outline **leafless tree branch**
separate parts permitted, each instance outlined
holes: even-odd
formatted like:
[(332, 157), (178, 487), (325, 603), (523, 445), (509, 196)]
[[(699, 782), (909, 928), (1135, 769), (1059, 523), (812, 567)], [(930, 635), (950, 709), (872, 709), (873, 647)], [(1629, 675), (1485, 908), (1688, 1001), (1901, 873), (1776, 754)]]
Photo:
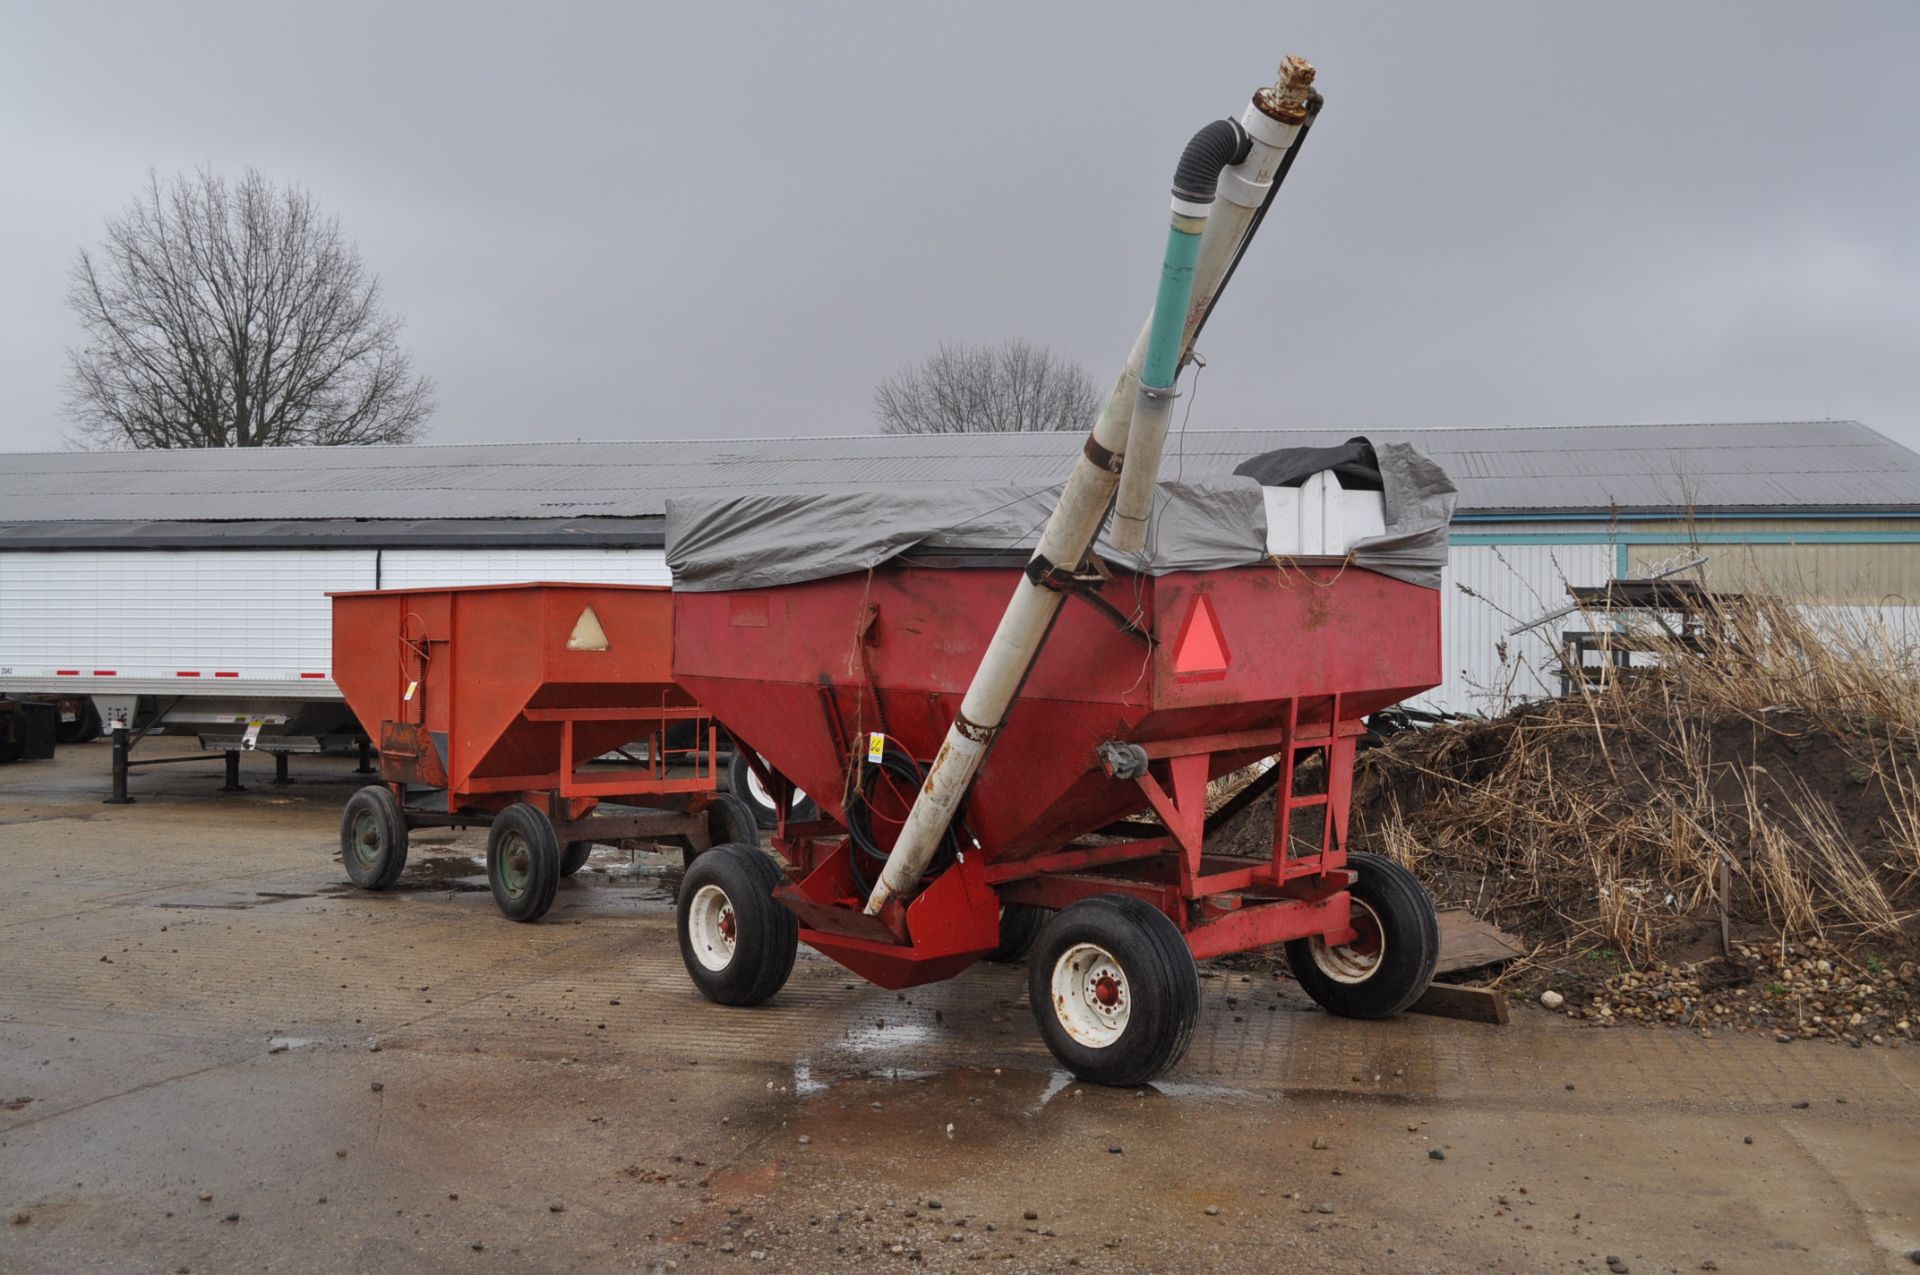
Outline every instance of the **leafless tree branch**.
[(380, 284), (309, 193), (296, 186), (278, 188), (250, 169), (236, 182), (206, 170), (164, 184), (152, 173), (140, 195), (109, 224), (98, 252), (81, 251), (70, 274), (69, 302), (86, 333), (86, 344), (70, 353), (70, 410), (79, 444), (110, 448), (189, 448), (396, 443), (417, 439), (434, 407), (432, 382), (414, 375), (398, 340), (402, 323), (382, 307)]
[(883, 379), (874, 389), (873, 408), (883, 433), (1033, 432), (1082, 429), (1091, 423), (1103, 400), (1094, 383), (1083, 370), (1047, 349), (1017, 338), (990, 345), (942, 344), (932, 355)]

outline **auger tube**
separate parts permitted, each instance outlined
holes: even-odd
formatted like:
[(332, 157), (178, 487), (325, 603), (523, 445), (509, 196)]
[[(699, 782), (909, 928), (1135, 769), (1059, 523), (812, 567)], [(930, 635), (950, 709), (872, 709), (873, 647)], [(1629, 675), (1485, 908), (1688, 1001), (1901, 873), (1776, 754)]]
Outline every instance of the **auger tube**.
[[(1314, 69), (1299, 58), (1289, 58), (1281, 66), (1279, 83), (1255, 94), (1238, 124), (1251, 143), (1239, 163), (1220, 172), (1216, 189), (1222, 203), (1207, 218), (1175, 370), (1187, 361), (1193, 336), (1212, 308), (1271, 185), (1307, 119)], [(1155, 489), (1170, 411), (1151, 420), (1132, 420), (1124, 444), (1124, 461), (1108, 540), (1118, 554), (1140, 555), (1145, 551)], [(1175, 208), (1181, 200), (1176, 179)]]
[[(867, 903), (868, 915), (914, 891), (997, 733), (1066, 595), (1054, 582), (1054, 572), (1076, 570), (1085, 560), (1113, 503), (1116, 519), (1111, 541), (1121, 550), (1137, 554), (1144, 545), (1160, 454), (1175, 395), (1174, 386), (1196, 323), (1204, 316), (1302, 122), (1315, 71), (1305, 61), (1291, 57), (1282, 63), (1279, 82), (1256, 93), (1241, 121), (1214, 121), (1194, 136), (1176, 169), (1171, 218), (1154, 308), (1146, 329), (1092, 430), (934, 761)], [(1216, 194), (1225, 208), (1215, 214)]]

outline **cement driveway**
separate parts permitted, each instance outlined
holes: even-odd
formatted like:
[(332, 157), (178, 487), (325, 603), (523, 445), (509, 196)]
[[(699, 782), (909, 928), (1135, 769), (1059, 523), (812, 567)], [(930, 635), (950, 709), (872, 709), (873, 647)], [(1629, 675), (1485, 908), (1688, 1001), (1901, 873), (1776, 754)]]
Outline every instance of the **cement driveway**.
[(104, 806), (105, 745), (65, 749), (57, 761), (0, 767), (0, 1211), (0, 1271), (1286, 1270), (1359, 1271), (1569, 1270), (1831, 1272), (1911, 1270), (1920, 1239), (1920, 1052), (1581, 1026), (1525, 1008), (1506, 1029), (1417, 1018), (1367, 1025), (1328, 1018), (1285, 982), (1210, 970), (1194, 1050), (1165, 1084), (1135, 1092), (1073, 1084), (1051, 1064), (1024, 1007), (1024, 971), (989, 967), (903, 996), (869, 987), (805, 951), (786, 991), (760, 1010), (723, 1010), (697, 998), (681, 969), (671, 927), (672, 859), (601, 852), (540, 925), (507, 923), (484, 892), (473, 834), (422, 839), (399, 890), (377, 897), (350, 890), (334, 857), (351, 762), (295, 759), (296, 786), (272, 788), (268, 759), (250, 759), (247, 794), (219, 798), (217, 762), (138, 772), (136, 806)]

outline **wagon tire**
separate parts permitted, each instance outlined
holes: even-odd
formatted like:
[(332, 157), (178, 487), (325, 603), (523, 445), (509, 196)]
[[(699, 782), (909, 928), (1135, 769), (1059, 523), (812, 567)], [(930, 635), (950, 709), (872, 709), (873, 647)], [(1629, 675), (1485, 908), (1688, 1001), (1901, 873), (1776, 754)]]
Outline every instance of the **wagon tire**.
[(559, 869), (561, 877), (572, 877), (586, 864), (590, 856), (594, 843), (590, 841), (571, 841), (565, 847), (561, 856)]
[(380, 785), (369, 785), (361, 788), (349, 798), (343, 811), (341, 826), (341, 850), (343, 865), (351, 882), (362, 889), (380, 891), (391, 887), (404, 871), (408, 853), (408, 829), (400, 803), (390, 788)]
[(1025, 904), (1006, 904), (1001, 908), (998, 946), (983, 959), (990, 963), (1015, 964), (1027, 957), (1040, 933), (1054, 914), (1052, 910)]
[(1190, 1045), (1199, 1007), (1198, 972), (1192, 953), (1175, 924), (1158, 910), (1130, 896), (1104, 895), (1080, 901), (1059, 912), (1041, 931), (1029, 962), (1029, 1001), (1044, 1041), (1057, 1060), (1078, 1078), (1101, 1085), (1130, 1086), (1146, 1083), (1178, 1062)]
[(730, 792), (714, 794), (715, 800), (706, 810), (710, 846), (733, 844), (755, 847), (759, 844), (761, 827), (757, 813), (748, 801)]
[(676, 925), (681, 955), (692, 980), (705, 998), (723, 1005), (750, 1006), (766, 1002), (784, 986), (793, 969), (799, 940), (796, 918), (772, 896), (786, 877), (774, 860), (756, 847), (726, 843), (698, 856), (683, 876), (676, 909)]
[[(743, 802), (752, 813), (759, 829), (771, 831), (777, 827), (778, 814), (771, 796), (753, 773), (747, 761), (747, 749), (736, 741), (728, 769), (729, 792)], [(814, 799), (802, 794), (794, 804), (790, 817), (798, 823), (819, 818), (818, 804)]]
[(1372, 853), (1350, 853), (1346, 864), (1359, 875), (1351, 888), (1353, 927), (1360, 937), (1350, 945), (1332, 946), (1318, 936), (1290, 941), (1285, 949), (1290, 968), (1303, 990), (1329, 1013), (1359, 1019), (1382, 1019), (1406, 1010), (1430, 985), (1439, 955), (1439, 926), (1433, 901), (1412, 873), (1395, 862)]
[(521, 801), (510, 806), (495, 817), (489, 833), (487, 875), (496, 904), (504, 915), (517, 922), (533, 922), (543, 916), (552, 905), (561, 873), (561, 851), (552, 823), (539, 809)]

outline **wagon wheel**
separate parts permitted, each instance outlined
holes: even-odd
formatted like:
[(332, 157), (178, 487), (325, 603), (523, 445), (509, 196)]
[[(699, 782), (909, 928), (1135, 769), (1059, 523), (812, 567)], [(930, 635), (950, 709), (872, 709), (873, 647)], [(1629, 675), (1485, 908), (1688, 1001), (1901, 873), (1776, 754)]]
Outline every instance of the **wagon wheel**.
[[(728, 769), (729, 787), (731, 794), (742, 799), (748, 805), (760, 829), (771, 830), (777, 826), (778, 816), (773, 795), (748, 764), (745, 747), (737, 742)], [(796, 821), (808, 821), (818, 817), (818, 804), (802, 791), (795, 789), (790, 817)]]
[(1431, 981), (1439, 954), (1439, 927), (1433, 902), (1416, 878), (1402, 866), (1376, 855), (1357, 852), (1348, 855), (1348, 864), (1359, 876), (1350, 890), (1350, 923), (1357, 937), (1349, 944), (1331, 945), (1321, 935), (1289, 942), (1284, 949), (1296, 980), (1314, 1001), (1335, 1015), (1365, 1019), (1384, 1018), (1403, 1011), (1424, 992)]
[[(749, 803), (730, 793), (716, 793), (714, 802), (706, 810), (710, 846), (731, 844), (758, 847), (760, 843), (760, 829), (756, 815)], [(693, 856), (689, 851), (686, 863), (691, 864)]]
[[(713, 802), (704, 811), (708, 829), (707, 848), (730, 844), (758, 847), (761, 841), (761, 831), (751, 807), (745, 802), (729, 793), (715, 793)], [(686, 834), (673, 834), (662, 839), (660, 845), (680, 848), (684, 867), (691, 867), (697, 856), (706, 852), (695, 847), (694, 839)]]
[(387, 889), (398, 879), (405, 867), (408, 851), (408, 831), (401, 805), (392, 790), (382, 785), (369, 785), (360, 789), (349, 799), (343, 812), (341, 827), (342, 861), (349, 878), (357, 887), (375, 891)]
[(561, 856), (553, 826), (541, 810), (521, 801), (510, 806), (496, 817), (489, 832), (487, 874), (496, 904), (509, 919), (525, 922), (535, 921), (545, 914), (553, 902), (560, 874)]
[(684, 875), (676, 909), (677, 930), (681, 955), (692, 980), (703, 995), (720, 1004), (746, 1006), (762, 1003), (777, 993), (790, 975), (797, 952), (797, 922), (772, 896), (785, 877), (773, 859), (755, 847), (731, 844), (717, 846), (696, 858)]
[(590, 841), (571, 841), (565, 846), (560, 859), (559, 872), (562, 877), (572, 877), (586, 864), (590, 856), (594, 843)]
[(1176, 1063), (1189, 1046), (1198, 1011), (1198, 975), (1192, 952), (1175, 924), (1156, 909), (1131, 896), (1103, 895), (1078, 902), (1058, 913), (1042, 930), (1029, 964), (1029, 1000), (1045, 1043), (1063, 1066), (1084, 1081), (1124, 1087), (1145, 1083)]
[(1028, 955), (1041, 931), (1054, 914), (1053, 910), (1024, 904), (1005, 904), (1001, 909), (999, 924), (999, 944), (982, 959), (992, 963), (1017, 963)]

